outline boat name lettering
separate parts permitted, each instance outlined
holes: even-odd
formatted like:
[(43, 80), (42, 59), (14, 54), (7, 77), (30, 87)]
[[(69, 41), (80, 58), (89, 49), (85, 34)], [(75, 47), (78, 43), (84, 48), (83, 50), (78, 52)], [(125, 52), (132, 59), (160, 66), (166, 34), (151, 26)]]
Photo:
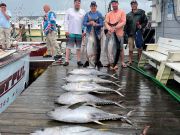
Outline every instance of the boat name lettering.
[(24, 65), (23, 67), (19, 69), (19, 70), (12, 75), (8, 77), (8, 78), (1, 82), (0, 83), (0, 97), (3, 95), (16, 85), (22, 78), (25, 74)]

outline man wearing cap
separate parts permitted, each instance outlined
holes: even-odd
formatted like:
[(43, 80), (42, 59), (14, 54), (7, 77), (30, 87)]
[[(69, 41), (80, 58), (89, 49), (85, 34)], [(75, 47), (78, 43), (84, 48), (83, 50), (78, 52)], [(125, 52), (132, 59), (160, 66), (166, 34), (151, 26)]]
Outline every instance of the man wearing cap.
[(133, 50), (135, 45), (134, 43), (136, 43), (136, 46), (138, 50), (138, 60), (140, 59), (142, 51), (143, 43), (143, 38), (142, 34), (143, 30), (146, 26), (148, 21), (146, 15), (145, 16), (145, 11), (141, 9), (138, 9), (138, 2), (136, 0), (132, 0), (131, 3), (131, 5), (132, 11), (127, 14), (127, 19), (126, 24), (125, 31), (128, 37), (129, 53), (129, 63), (127, 64), (131, 65), (132, 63), (133, 54)]
[(9, 49), (11, 45), (10, 44), (10, 30), (11, 32), (10, 28), (11, 26), (10, 21), (11, 15), (10, 11), (9, 11), (5, 8), (7, 7), (5, 3), (1, 3), (0, 6), (0, 45), (2, 49)]
[(65, 27), (66, 35), (68, 39), (68, 41), (66, 47), (66, 60), (64, 64), (64, 66), (68, 66), (69, 64), (69, 57), (71, 49), (75, 48), (74, 47), (74, 45), (76, 45), (77, 63), (78, 66), (83, 66), (83, 64), (81, 62), (81, 49), (82, 37), (85, 35), (83, 31), (83, 21), (85, 13), (85, 11), (84, 10), (80, 8), (81, 0), (74, 0), (74, 8), (71, 8), (67, 10), (65, 20)]
[[(124, 57), (123, 42), (124, 30), (123, 32), (124, 26), (126, 23), (126, 15), (124, 11), (118, 8), (119, 5), (118, 0), (111, 0), (111, 3), (113, 10), (108, 13), (107, 13), (105, 21), (105, 25), (108, 31), (106, 43), (109, 42), (109, 38), (112, 33), (115, 33), (116, 45), (117, 50), (116, 51), (114, 63), (110, 66), (110, 68), (116, 70), (114, 69), (118, 69), (117, 62), (118, 64), (120, 54), (121, 52), (121, 63), (122, 67), (126, 67), (126, 64), (124, 62)], [(110, 62), (109, 64), (111, 64)]]
[[(101, 44), (100, 39), (101, 29), (103, 26), (103, 19), (102, 14), (98, 11), (97, 10), (97, 5), (95, 1), (92, 1), (90, 6), (91, 10), (92, 11), (87, 12), (84, 18), (83, 24), (85, 28), (86, 26), (86, 33), (87, 33), (86, 35), (87, 39), (89, 34), (90, 34), (92, 27), (94, 27), (96, 39), (97, 45), (97, 53), (95, 62), (95, 66), (100, 67), (102, 67), (103, 66), (100, 60), (101, 50)], [(84, 67), (89, 66), (89, 62), (87, 60), (84, 65)]]

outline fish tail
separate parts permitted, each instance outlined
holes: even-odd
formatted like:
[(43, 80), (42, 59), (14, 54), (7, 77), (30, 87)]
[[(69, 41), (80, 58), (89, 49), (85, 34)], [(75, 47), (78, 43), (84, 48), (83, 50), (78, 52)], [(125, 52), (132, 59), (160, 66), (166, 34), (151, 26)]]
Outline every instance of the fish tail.
[(120, 88), (121, 86), (115, 82), (112, 82), (112, 83)]
[(116, 91), (124, 90), (122, 88), (118, 88)]
[(131, 120), (130, 120), (126, 117), (121, 118), (127, 123), (133, 126), (134, 125)]
[(125, 107), (119, 103), (115, 102), (114, 103), (114, 104), (124, 109), (126, 109), (126, 107)]
[(118, 80), (117, 76), (116, 78), (114, 73), (113, 75), (108, 74), (107, 73), (108, 76), (117, 80)]
[(132, 116), (133, 112), (135, 112), (135, 110), (133, 110), (129, 111), (126, 115), (126, 117), (128, 117)]
[(113, 90), (114, 92), (123, 97), (125, 97), (123, 94), (116, 90)]

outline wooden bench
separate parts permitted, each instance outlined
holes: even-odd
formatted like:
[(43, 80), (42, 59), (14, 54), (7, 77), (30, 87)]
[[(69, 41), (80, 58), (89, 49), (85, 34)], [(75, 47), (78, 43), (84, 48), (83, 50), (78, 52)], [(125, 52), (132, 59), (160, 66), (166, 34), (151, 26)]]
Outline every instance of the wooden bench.
[(180, 40), (164, 38), (160, 37), (157, 43), (158, 44), (147, 44), (147, 48), (146, 51), (143, 51), (141, 58), (138, 64), (138, 67), (144, 67), (144, 65), (148, 63), (154, 67), (158, 69), (159, 69), (161, 62), (164, 62), (168, 60), (171, 61), (180, 61), (180, 57), (178, 57), (180, 52)]
[[(156, 78), (161, 82), (166, 85), (169, 79), (173, 79), (180, 83), (180, 62), (163, 62), (161, 65), (159, 70), (158, 71)], [(180, 55), (179, 56), (180, 58)]]
[[(172, 63), (176, 62), (180, 62), (180, 40), (164, 38), (160, 37), (157, 43), (158, 44), (147, 44), (147, 48), (146, 51), (143, 51), (141, 58), (138, 64), (138, 67), (144, 67), (144, 65), (148, 63), (154, 67), (158, 69), (158, 74), (157, 72), (156, 79), (157, 79), (164, 84), (166, 84), (168, 79), (173, 79), (172, 72), (171, 73), (171, 68), (166, 65), (166, 64), (170, 62)], [(174, 69), (173, 67), (172, 69)]]

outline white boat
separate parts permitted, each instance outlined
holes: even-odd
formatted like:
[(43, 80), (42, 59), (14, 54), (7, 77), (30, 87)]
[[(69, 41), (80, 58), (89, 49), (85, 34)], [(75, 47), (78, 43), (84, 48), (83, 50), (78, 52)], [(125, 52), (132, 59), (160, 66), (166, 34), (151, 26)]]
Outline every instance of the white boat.
[[(19, 96), (28, 84), (29, 76), (29, 53), (23, 52), (19, 53), (12, 53), (7, 56), (1, 57), (0, 62), (0, 113), (1, 113), (15, 100), (17, 96)], [(10, 52), (12, 52), (11, 50)]]

